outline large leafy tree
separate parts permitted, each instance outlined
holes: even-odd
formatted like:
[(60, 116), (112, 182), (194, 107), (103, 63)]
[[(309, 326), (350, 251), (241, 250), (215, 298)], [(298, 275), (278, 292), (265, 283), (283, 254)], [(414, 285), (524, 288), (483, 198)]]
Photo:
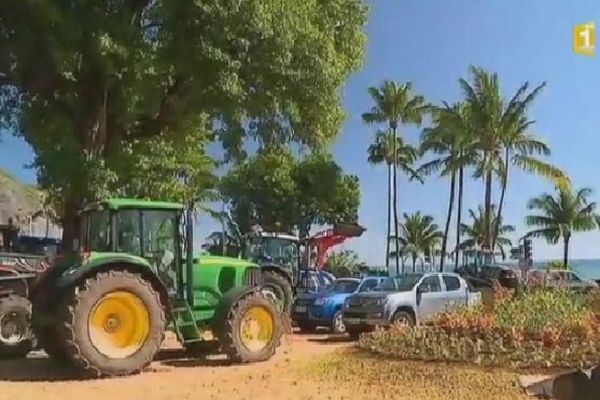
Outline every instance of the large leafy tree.
[[(471, 132), (467, 125), (465, 115), (464, 105), (458, 103), (451, 105), (446, 104), (433, 108), (434, 123), (432, 127), (424, 129), (421, 136), (421, 153), (431, 152), (435, 155), (433, 159), (425, 163), (418, 169), (419, 173), (427, 175), (437, 171), (443, 177), (449, 177), (450, 185), (448, 207), (440, 258), (440, 271), (443, 271), (447, 247), (447, 243), (454, 204), (456, 187), (458, 177), (458, 199), (457, 240), (456, 248), (458, 249), (460, 241), (460, 230), (462, 206), (464, 169), (478, 159)], [(455, 263), (458, 263), (458, 254), (455, 254)]]
[(502, 183), (502, 191), (498, 213), (501, 214), (508, 178), (508, 167), (513, 164), (526, 171), (534, 172), (540, 175), (557, 179), (565, 177), (560, 170), (534, 156), (540, 154), (547, 155), (550, 149), (542, 140), (528, 133), (528, 129), (533, 123), (527, 116), (528, 108), (545, 84), (541, 84), (530, 91), (528, 82), (521, 85), (508, 102), (504, 100), (497, 74), (488, 72), (478, 67), (470, 67), (471, 81), (460, 79), (459, 83), (463, 90), (468, 111), (470, 127), (475, 135), (480, 153), (479, 161), (474, 176), (483, 178), (485, 182), (484, 213), (485, 234), (483, 245), (488, 248), (494, 248), (499, 226), (492, 224), (492, 191), (494, 174), (498, 176)]
[(556, 195), (545, 193), (530, 200), (528, 204), (528, 209), (533, 210), (535, 214), (527, 215), (525, 220), (527, 225), (536, 229), (528, 233), (533, 237), (542, 237), (551, 244), (555, 244), (562, 238), (564, 248), (563, 257), (563, 267), (568, 268), (569, 243), (574, 232), (589, 231), (596, 228), (600, 219), (596, 212), (596, 202), (588, 200), (593, 191), (587, 187), (575, 190), (567, 186), (557, 186)]
[[(34, 148), (40, 184), (48, 189), (63, 223), (66, 237), (75, 232), (78, 220), (76, 211), (83, 203), (112, 193), (125, 185), (131, 193), (140, 184), (124, 182), (122, 164), (142, 175), (143, 166), (160, 165), (160, 153), (137, 157), (138, 150), (153, 148), (149, 143), (155, 141), (170, 154), (179, 155), (182, 149), (194, 150), (211, 138), (220, 139), (227, 151), (227, 158), (243, 156), (244, 138), (254, 138), (266, 145), (297, 142), (314, 148), (329, 143), (336, 135), (343, 118), (339, 89), (351, 71), (362, 61), (366, 7), (360, 0), (285, 2), (278, 0), (140, 1), (108, 0), (102, 1), (66, 0), (8, 0), (0, 2), (0, 123), (21, 135)], [(204, 158), (180, 160), (176, 157), (165, 162), (171, 169), (156, 171), (148, 167), (141, 181), (167, 180), (164, 189), (179, 184), (179, 191), (196, 181), (205, 182)], [(183, 137), (197, 139), (194, 145)], [(198, 163), (203, 167), (196, 177)], [(194, 192), (202, 191), (203, 182)], [(125, 155), (133, 155), (131, 163)]]
[[(414, 94), (411, 82), (401, 83), (386, 80), (378, 87), (369, 87), (368, 91), (372, 101), (374, 103), (370, 110), (362, 114), (362, 119), (369, 124), (386, 124), (392, 139), (390, 140), (392, 144), (392, 154), (397, 154), (396, 141), (400, 124), (420, 124), (423, 116), (427, 111), (428, 107), (423, 96)], [(394, 162), (392, 165), (392, 196), (393, 218), (395, 245), (395, 250), (399, 249), (398, 234), (397, 187), (397, 166)], [(399, 271), (399, 262), (398, 251), (396, 251), (395, 262), (396, 271)], [(390, 254), (386, 254), (386, 261), (388, 256)], [(387, 241), (391, 235), (388, 235)]]
[(253, 224), (258, 224), (269, 230), (291, 231), (297, 229), (302, 237), (307, 236), (314, 224), (328, 224), (338, 222), (357, 222), (360, 193), (358, 178), (352, 175), (346, 175), (328, 154), (314, 153), (300, 159), (293, 155), (290, 150), (278, 148), (264, 150), (231, 170), (223, 179), (222, 192), (232, 211), (232, 218), (236, 221), (241, 232), (247, 232)]
[(439, 229), (432, 216), (428, 215), (424, 215), (419, 210), (415, 213), (411, 214), (404, 213), (402, 222), (399, 227), (400, 229), (400, 234), (397, 238), (401, 245), (402, 256), (406, 255), (410, 255), (412, 259), (412, 269), (415, 273), (417, 258), (422, 255), (426, 256), (428, 255), (433, 256), (433, 250), (439, 243), (443, 236), (443, 234)]
[(339, 250), (331, 253), (328, 257), (326, 263), (326, 269), (338, 278), (347, 277), (352, 277), (358, 275), (365, 266), (365, 265), (360, 259), (357, 253), (351, 250)]
[[(384, 131), (378, 131), (375, 136), (375, 141), (368, 147), (368, 161), (372, 164), (378, 164), (385, 163), (387, 167), (387, 210), (386, 255), (390, 254), (391, 223), (392, 187), (392, 171), (394, 167), (398, 168), (409, 176), (411, 180), (416, 179), (422, 182), (422, 179), (415, 169), (414, 165), (419, 156), (418, 151), (415, 147), (405, 143), (401, 137), (395, 137), (388, 132)], [(386, 256), (386, 268), (389, 268), (389, 256)]]
[[(462, 241), (459, 247), (463, 249), (478, 246), (483, 246), (485, 243), (487, 232), (487, 228), (485, 216), (485, 208), (481, 206), (480, 205), (476, 211), (469, 208), (469, 215), (472, 223), (468, 224), (465, 223), (461, 224), (461, 230), (466, 239)], [(496, 245), (493, 250), (500, 250), (503, 259), (506, 257), (506, 247), (511, 245), (512, 243), (508, 235), (516, 230), (513, 225), (504, 225), (502, 222), (502, 217), (497, 214), (495, 205), (491, 205), (492, 221), (494, 225), (498, 219), (499, 230), (498, 237), (496, 241)]]

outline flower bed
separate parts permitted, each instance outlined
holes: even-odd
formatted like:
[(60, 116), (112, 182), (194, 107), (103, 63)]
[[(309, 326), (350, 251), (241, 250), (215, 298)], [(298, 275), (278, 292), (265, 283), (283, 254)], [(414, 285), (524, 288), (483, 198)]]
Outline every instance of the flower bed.
[(362, 348), (380, 354), (409, 360), (471, 362), (482, 365), (522, 367), (588, 367), (600, 363), (600, 296), (596, 293), (587, 295), (577, 294), (563, 290), (547, 290), (537, 289), (514, 295), (503, 291), (497, 291), (493, 307), (482, 307), (462, 308), (440, 314), (430, 323), (416, 327), (397, 326), (387, 330), (380, 330), (362, 337), (359, 343)]

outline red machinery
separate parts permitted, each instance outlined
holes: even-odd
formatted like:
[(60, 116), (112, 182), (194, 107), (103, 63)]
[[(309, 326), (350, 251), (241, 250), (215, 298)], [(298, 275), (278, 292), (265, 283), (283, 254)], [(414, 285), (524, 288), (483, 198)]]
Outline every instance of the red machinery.
[(334, 225), (332, 228), (319, 232), (314, 235), (307, 240), (307, 251), (310, 255), (314, 249), (316, 253), (315, 267), (318, 271), (324, 269), (327, 259), (327, 254), (329, 249), (341, 243), (350, 238), (361, 236), (366, 230), (365, 228), (357, 224), (340, 223)]

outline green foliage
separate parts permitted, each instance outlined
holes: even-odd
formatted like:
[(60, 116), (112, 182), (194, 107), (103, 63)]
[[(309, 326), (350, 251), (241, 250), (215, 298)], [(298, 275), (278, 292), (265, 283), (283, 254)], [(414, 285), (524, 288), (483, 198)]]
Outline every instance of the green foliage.
[(400, 226), (400, 233), (398, 239), (401, 245), (401, 250), (403, 254), (410, 254), (412, 258), (413, 270), (414, 271), (417, 258), (421, 255), (431, 255), (431, 251), (438, 245), (443, 235), (439, 229), (438, 225), (434, 223), (433, 217), (429, 215), (423, 215), (419, 211), (413, 214), (404, 213), (403, 217), (404, 219)]
[(593, 292), (587, 296), (574, 294), (565, 290), (543, 290), (539, 289), (511, 296), (505, 294), (498, 298), (491, 311), (482, 306), (460, 308), (442, 313), (429, 323), (418, 327), (396, 327), (386, 331), (380, 331), (362, 338), (361, 346), (368, 350), (398, 358), (432, 361), (460, 361), (486, 365), (538, 368), (543, 367), (588, 367), (600, 362), (600, 321), (597, 314), (598, 294)]
[[(467, 237), (463, 242), (462, 240), (460, 247), (463, 249), (470, 248), (478, 245), (480, 246), (484, 244), (486, 232), (485, 215), (485, 211), (483, 207), (479, 206), (476, 212), (470, 208), (469, 215), (471, 218), (471, 224), (461, 224), (461, 233)], [(496, 207), (492, 204), (491, 211), (491, 219), (494, 226), (499, 219), (499, 223), (498, 234), (496, 240), (496, 248), (493, 250), (499, 249), (501, 252), (504, 259), (505, 257), (505, 248), (512, 244), (507, 235), (515, 231), (515, 227), (512, 225), (502, 225), (502, 217), (497, 215)]]
[(358, 178), (352, 175), (346, 175), (327, 153), (313, 153), (301, 159), (295, 157), (289, 149), (273, 148), (261, 152), (232, 169), (224, 178), (221, 187), (225, 199), (230, 203), (233, 218), (238, 224), (242, 232), (248, 231), (252, 225), (258, 224), (267, 229), (289, 231), (298, 227), (301, 236), (307, 236), (313, 224), (328, 224), (338, 222), (356, 222), (358, 217), (358, 209), (360, 201), (360, 192)]
[(569, 240), (574, 232), (588, 231), (598, 228), (600, 217), (596, 212), (596, 202), (588, 201), (593, 191), (587, 187), (575, 191), (569, 186), (556, 186), (556, 196), (546, 193), (531, 199), (528, 204), (528, 209), (537, 211), (539, 213), (526, 216), (525, 221), (528, 226), (536, 228), (528, 234), (533, 237), (543, 237), (548, 243), (556, 244), (560, 238), (564, 244), (563, 269), (568, 267), (568, 261)]
[[(211, 138), (219, 140), (227, 150), (226, 159), (244, 156), (242, 145), (246, 138), (254, 138), (265, 146), (295, 142), (317, 148), (331, 142), (337, 134), (343, 118), (339, 89), (349, 74), (361, 64), (365, 39), (366, 6), (359, 0), (284, 2), (280, 0), (149, 1), (92, 3), (83, 0), (63, 1), (6, 0), (0, 3), (0, 124), (21, 134), (35, 151), (40, 184), (47, 189), (67, 224), (82, 203), (119, 192), (175, 198), (197, 194), (205, 189), (211, 168), (201, 147)], [(186, 184), (194, 188), (179, 187), (182, 171), (187, 175)], [(141, 170), (124, 172), (123, 165)], [(152, 166), (164, 166), (158, 172)]]
[(332, 252), (328, 257), (326, 263), (326, 269), (338, 278), (345, 277), (351, 277), (356, 276), (361, 272), (364, 267), (364, 263), (361, 262), (357, 253), (351, 250), (339, 250), (341, 251)]
[[(549, 261), (544, 264), (544, 269), (549, 270), (560, 270), (565, 269), (565, 266), (564, 266), (562, 261), (558, 260), (552, 260), (550, 261)], [(570, 266), (567, 266), (567, 269), (570, 269)]]

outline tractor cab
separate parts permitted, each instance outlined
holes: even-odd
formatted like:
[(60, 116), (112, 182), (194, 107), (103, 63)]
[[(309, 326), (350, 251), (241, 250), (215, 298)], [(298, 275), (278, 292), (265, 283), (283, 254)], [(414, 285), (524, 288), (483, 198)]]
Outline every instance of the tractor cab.
[(261, 265), (276, 265), (283, 269), (289, 276), (291, 280), (295, 283), (299, 274), (301, 249), (300, 248), (300, 241), (298, 237), (293, 235), (282, 233), (272, 232), (254, 231), (247, 234), (243, 258), (257, 263)]
[(100, 256), (103, 253), (119, 253), (141, 258), (147, 262), (154, 269), (172, 297), (176, 297), (177, 291), (182, 288), (183, 277), (182, 266), (185, 262), (180, 255), (185, 251), (184, 234), (180, 228), (185, 222), (183, 215), (184, 206), (178, 203), (160, 202), (146, 202), (122, 199), (113, 200), (88, 206), (82, 213), (81, 234), (77, 246), (81, 254)]

